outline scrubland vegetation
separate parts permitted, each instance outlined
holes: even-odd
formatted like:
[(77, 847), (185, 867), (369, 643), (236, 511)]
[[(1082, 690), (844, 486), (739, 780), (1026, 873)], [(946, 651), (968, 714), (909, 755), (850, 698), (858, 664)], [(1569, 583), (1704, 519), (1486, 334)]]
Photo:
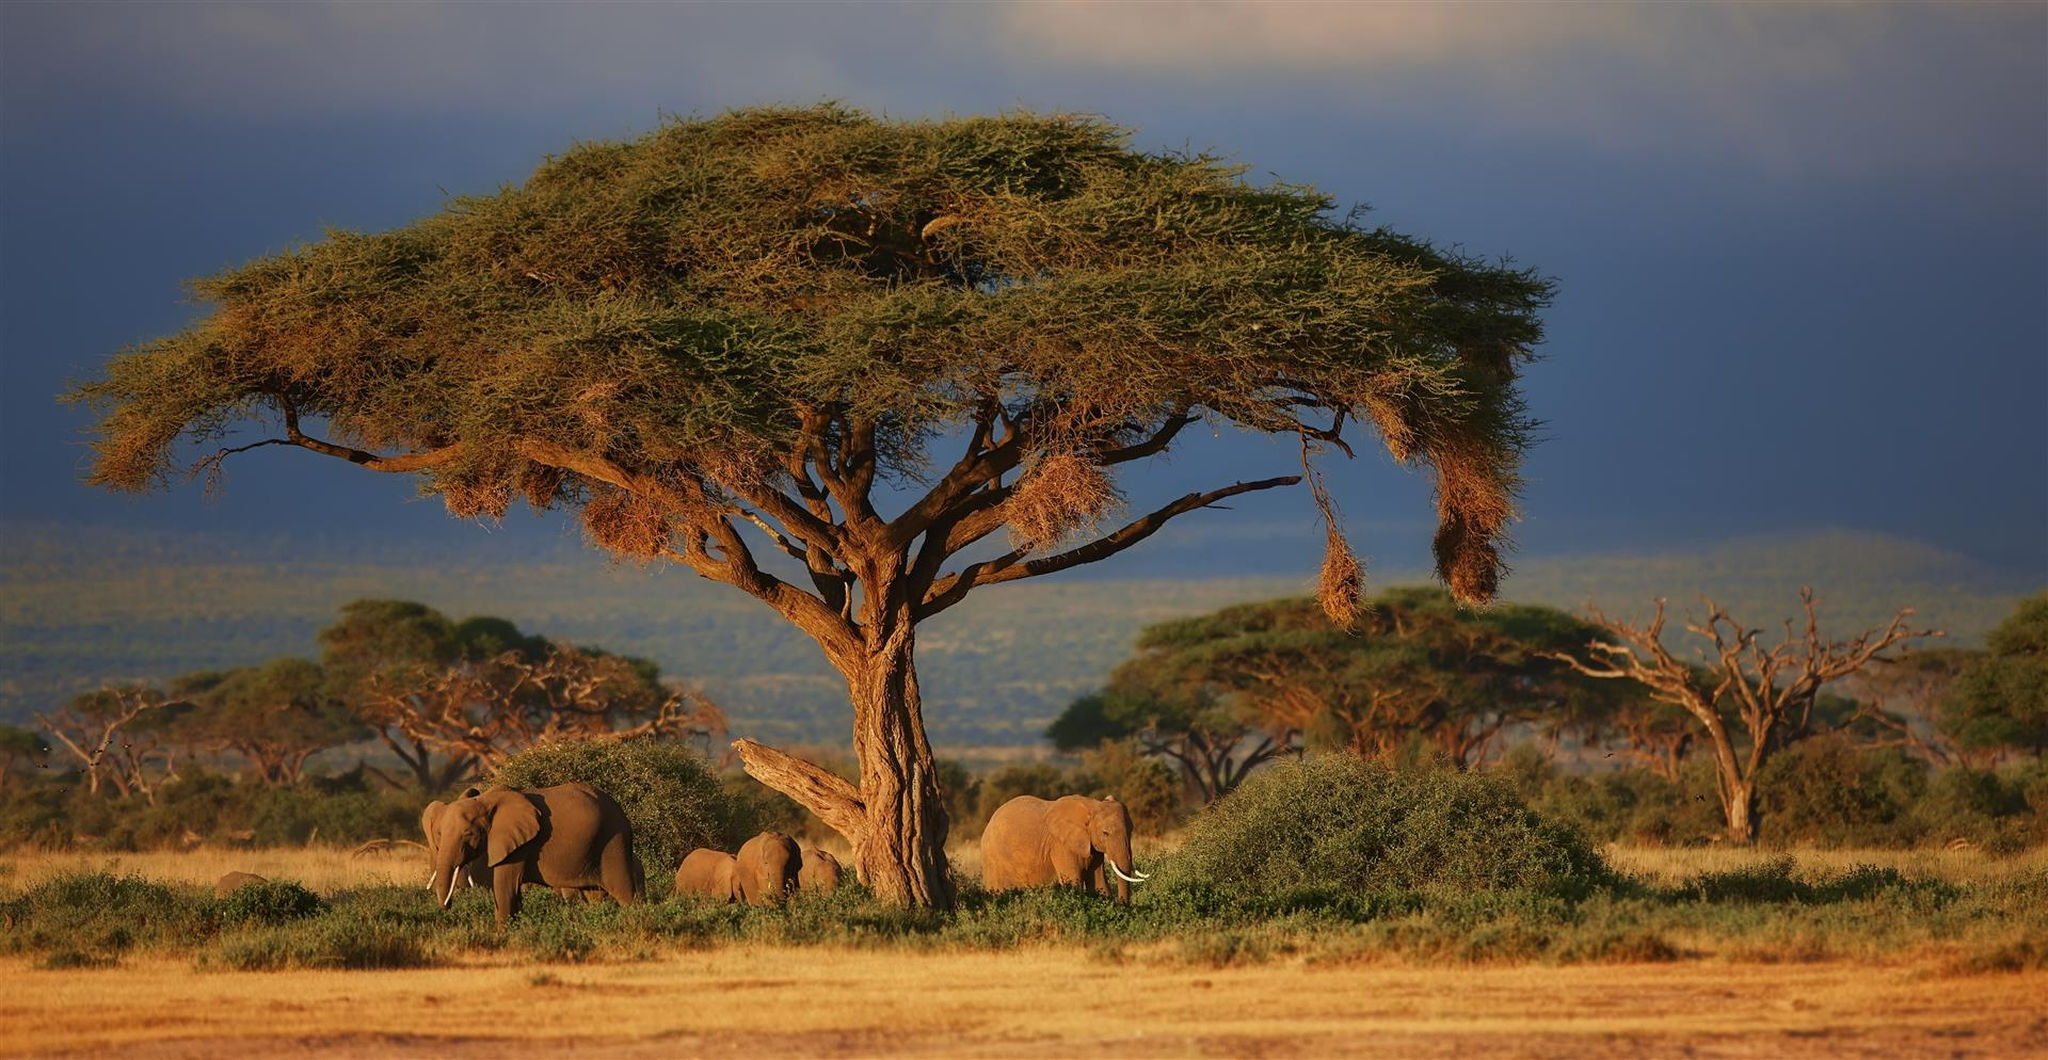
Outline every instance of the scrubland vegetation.
[[(1978, 853), (1944, 864), (1848, 864), (1843, 859), (1754, 851), (1694, 869), (1636, 849), (1605, 858), (1578, 830), (1530, 811), (1505, 779), (1444, 771), (1415, 773), (1333, 755), (1266, 770), (1166, 842), (1141, 843), (1137, 857), (1156, 874), (1128, 906), (1071, 890), (986, 894), (965, 877), (956, 911), (907, 909), (877, 902), (856, 885), (827, 896), (802, 894), (781, 910), (668, 898), (666, 876), (649, 871), (650, 901), (631, 907), (563, 901), (539, 891), (504, 935), (494, 930), (488, 894), (470, 890), (444, 912), (417, 881), (316, 888), (281, 878), (217, 898), (205, 887), (116, 871), (68, 869), (0, 884), (6, 951), (56, 969), (166, 956), (217, 969), (421, 967), (502, 957), (550, 963), (636, 961), (731, 945), (878, 947), (920, 951), (1069, 945), (1103, 959), (1221, 966), (1286, 958), (1323, 962), (1388, 959), (1427, 963), (1583, 963), (1693, 960), (1933, 959), (1952, 971), (2048, 968), (2048, 865), (2039, 853), (2001, 860)], [(716, 827), (723, 795), (704, 784), (685, 803), (689, 818)], [(403, 876), (405, 857), (376, 855)]]

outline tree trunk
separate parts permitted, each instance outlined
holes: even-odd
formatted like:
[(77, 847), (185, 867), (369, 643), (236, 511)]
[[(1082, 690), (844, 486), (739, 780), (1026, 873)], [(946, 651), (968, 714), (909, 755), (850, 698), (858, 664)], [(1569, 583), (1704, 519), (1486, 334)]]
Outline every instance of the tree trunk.
[(744, 738), (733, 743), (748, 773), (767, 786), (790, 797), (846, 837), (852, 848), (857, 877), (880, 898), (897, 904), (950, 908), (954, 899), (944, 848), (948, 827), (934, 762), (923, 730), (909, 624), (904, 623), (884, 642), (833, 660), (847, 681), (854, 714), (854, 741), (861, 768), (859, 788), (810, 763)]
[(914, 635), (907, 621), (887, 643), (851, 661), (845, 672), (854, 710), (854, 744), (860, 764), (860, 793), (864, 811), (864, 835), (854, 850), (857, 874), (878, 896), (897, 904), (951, 908), (954, 898), (944, 847), (949, 829), (934, 761), (924, 730), (913, 656)]
[(1747, 845), (1754, 843), (1756, 826), (1753, 782), (1730, 782), (1723, 785), (1723, 804), (1729, 842)]

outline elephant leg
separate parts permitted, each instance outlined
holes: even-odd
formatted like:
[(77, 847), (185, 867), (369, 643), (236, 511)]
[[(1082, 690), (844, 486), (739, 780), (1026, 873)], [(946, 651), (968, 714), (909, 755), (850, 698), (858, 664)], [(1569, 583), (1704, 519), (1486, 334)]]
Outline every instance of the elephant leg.
[(1092, 890), (1087, 864), (1079, 858), (1063, 854), (1056, 854), (1053, 859), (1053, 866), (1056, 880), (1059, 885), (1077, 887), (1087, 890)]
[(616, 839), (601, 851), (600, 876), (605, 892), (620, 905), (632, 904), (639, 896), (642, 890), (638, 884), (640, 873), (636, 872), (634, 861), (624, 842)]
[(506, 863), (494, 867), (493, 884), (498, 928), (502, 931), (510, 919), (518, 914), (521, 904), (521, 887), (524, 878), (525, 866), (517, 863)]

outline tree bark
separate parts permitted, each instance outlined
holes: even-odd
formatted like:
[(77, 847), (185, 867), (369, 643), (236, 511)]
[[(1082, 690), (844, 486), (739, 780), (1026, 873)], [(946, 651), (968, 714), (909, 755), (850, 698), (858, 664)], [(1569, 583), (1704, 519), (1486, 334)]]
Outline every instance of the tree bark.
[(865, 812), (863, 836), (854, 851), (857, 874), (877, 896), (896, 904), (952, 908), (954, 896), (945, 853), (948, 825), (934, 760), (925, 735), (913, 655), (914, 634), (907, 617), (884, 643), (851, 661), (846, 671), (855, 716), (854, 741), (861, 772), (860, 793)]
[(880, 643), (832, 660), (847, 680), (854, 713), (854, 743), (861, 771), (859, 788), (813, 764), (751, 740), (733, 742), (747, 772), (767, 786), (790, 797), (843, 835), (852, 847), (855, 873), (878, 897), (895, 904), (950, 908), (955, 900), (944, 848), (948, 829), (936, 768), (923, 728), (914, 661), (914, 636), (907, 620)]
[(1724, 782), (1722, 796), (1729, 842), (1749, 845), (1755, 843), (1755, 826), (1754, 786), (1752, 782), (1746, 780)]

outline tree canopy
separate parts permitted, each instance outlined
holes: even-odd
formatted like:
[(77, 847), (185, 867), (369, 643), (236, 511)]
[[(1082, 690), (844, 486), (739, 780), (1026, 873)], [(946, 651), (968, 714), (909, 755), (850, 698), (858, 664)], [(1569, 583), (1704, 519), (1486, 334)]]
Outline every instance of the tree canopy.
[[(548, 161), (524, 185), (451, 201), (441, 213), (387, 233), (339, 232), (193, 284), (215, 311), (187, 331), (130, 348), (76, 393), (101, 411), (93, 482), (138, 490), (219, 454), (180, 452), (178, 440), (214, 441), (249, 419), (276, 421), (287, 443), (381, 470), (415, 472), (459, 514), (501, 515), (516, 495), (542, 506), (582, 506), (594, 538), (621, 553), (655, 554), (711, 513), (755, 507), (800, 540), (816, 529), (805, 504), (770, 495), (792, 457), (873, 447), (845, 475), (922, 480), (928, 442), (1005, 406), (1031, 440), (1031, 452), (1122, 453), (1197, 415), (1337, 442), (1346, 418), (1372, 422), (1395, 457), (1427, 463), (1439, 477), (1439, 569), (1461, 597), (1490, 597), (1527, 422), (1511, 379), (1537, 339), (1549, 284), (1526, 271), (1483, 265), (1337, 213), (1332, 199), (1304, 185), (1246, 183), (1243, 167), (1209, 155), (1138, 153), (1124, 131), (1091, 118), (1018, 116), (893, 123), (835, 106), (740, 111), (707, 121), (674, 121), (636, 142), (584, 144)], [(935, 504), (906, 516), (897, 533), (926, 529)], [(312, 419), (326, 420), (329, 440), (307, 434)]]
[[(213, 312), (185, 331), (128, 349), (73, 394), (99, 417), (92, 482), (130, 491), (168, 482), (179, 469), (217, 474), (233, 454), (264, 446), (293, 446), (377, 472), (412, 474), (459, 516), (502, 517), (514, 501), (577, 511), (590, 539), (618, 555), (671, 560), (753, 595), (813, 637), (849, 684), (860, 784), (749, 740), (737, 744), (747, 769), (847, 835), (862, 880), (891, 900), (949, 905), (943, 800), (923, 726), (914, 665), (914, 627), (980, 588), (1099, 561), (1144, 541), (1170, 520), (1237, 495), (1309, 482), (1329, 529), (1321, 603), (1340, 622), (1356, 616), (1363, 579), (1314, 460), (1327, 449), (1350, 453), (1362, 422), (1397, 460), (1427, 468), (1436, 483), (1438, 573), (1462, 600), (1491, 598), (1531, 425), (1514, 378), (1540, 337), (1549, 281), (1364, 224), (1312, 187), (1244, 180), (1245, 167), (1211, 155), (1135, 151), (1126, 132), (1092, 117), (1026, 115), (902, 122), (828, 105), (672, 121), (636, 141), (578, 145), (496, 195), (454, 198), (441, 212), (389, 233), (339, 232), (196, 283)], [(1167, 450), (1186, 427), (1201, 422), (1299, 438), (1302, 472), (1217, 486), (1105, 528), (1122, 499), (1112, 470)], [(1007, 546), (975, 559), (968, 550), (1007, 528)], [(785, 553), (803, 573), (758, 561), (763, 546)], [(252, 442), (233, 435), (252, 421), (272, 428)]]
[(1102, 691), (1075, 701), (1047, 732), (1059, 747), (1070, 750), (1106, 739), (1136, 737), (1147, 750), (1178, 762), (1191, 785), (1208, 801), (1227, 793), (1260, 764), (1310, 745), (1388, 758), (1414, 740), (1459, 765), (1469, 764), (1506, 725), (1518, 721), (1555, 729), (1601, 730), (1625, 697), (1575, 673), (1546, 654), (1584, 643), (1596, 629), (1562, 611), (1531, 605), (1501, 605), (1483, 612), (1461, 608), (1440, 589), (1395, 589), (1381, 595), (1351, 627), (1332, 626), (1311, 599), (1288, 599), (1233, 606), (1208, 615), (1156, 624), (1141, 632), (1134, 657), (1120, 665)]
[(1964, 747), (2024, 749), (2038, 755), (2048, 752), (2048, 592), (2028, 598), (1986, 636), (1986, 652), (1964, 664), (1947, 694), (1941, 721), (1944, 729)]

